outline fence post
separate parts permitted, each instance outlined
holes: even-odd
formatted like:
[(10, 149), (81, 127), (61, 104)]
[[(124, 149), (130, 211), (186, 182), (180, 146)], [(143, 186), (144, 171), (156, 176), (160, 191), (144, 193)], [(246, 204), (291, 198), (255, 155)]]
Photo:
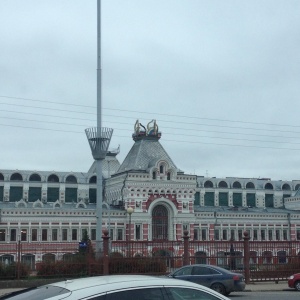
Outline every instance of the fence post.
[(183, 266), (188, 265), (190, 264), (189, 257), (189, 241), (188, 230), (187, 232), (185, 229), (183, 238), (184, 240), (184, 245), (183, 262)]
[(109, 252), (108, 254), (109, 247), (109, 241), (108, 230), (104, 230), (103, 233), (103, 237), (102, 235), (103, 241), (103, 275), (108, 275), (109, 273)]
[(249, 284), (250, 282), (250, 268), (249, 264), (250, 258), (249, 243), (250, 237), (248, 232), (246, 231), (244, 231), (244, 264), (245, 280), (246, 284)]
[(20, 272), (21, 274), (21, 243), (19, 239), (17, 246), (17, 257), (18, 261), (17, 268), (17, 279), (20, 279), (21, 275)]

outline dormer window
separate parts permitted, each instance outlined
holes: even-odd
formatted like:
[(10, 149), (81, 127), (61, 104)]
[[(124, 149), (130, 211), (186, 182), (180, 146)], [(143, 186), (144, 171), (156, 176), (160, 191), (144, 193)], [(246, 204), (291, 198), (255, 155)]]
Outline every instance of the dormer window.
[(164, 166), (162, 165), (160, 165), (160, 174), (163, 174), (164, 172)]

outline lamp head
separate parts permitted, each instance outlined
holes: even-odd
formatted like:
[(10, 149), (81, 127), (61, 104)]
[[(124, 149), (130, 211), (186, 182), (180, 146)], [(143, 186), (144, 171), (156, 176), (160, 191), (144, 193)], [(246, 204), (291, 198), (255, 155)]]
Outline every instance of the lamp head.
[(132, 207), (128, 207), (127, 210), (127, 212), (130, 216), (134, 211), (134, 209)]

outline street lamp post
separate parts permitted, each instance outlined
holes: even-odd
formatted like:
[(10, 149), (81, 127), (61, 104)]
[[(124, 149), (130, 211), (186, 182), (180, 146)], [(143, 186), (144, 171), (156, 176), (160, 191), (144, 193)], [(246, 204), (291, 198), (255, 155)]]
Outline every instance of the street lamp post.
[(97, 127), (85, 129), (86, 134), (92, 153), (93, 157), (96, 161), (97, 187), (96, 220), (96, 250), (98, 257), (102, 251), (102, 201), (103, 203), (102, 194), (103, 190), (102, 183), (102, 162), (105, 158), (109, 145), (113, 131), (113, 129), (109, 128), (102, 127), (102, 83), (102, 77), (101, 73), (102, 69), (101, 64), (101, 0), (97, 0)]
[(128, 233), (129, 238), (128, 239), (130, 243), (131, 240), (131, 216), (134, 211), (135, 210), (131, 207), (128, 207), (127, 210), (127, 212), (129, 216), (129, 235)]
[(127, 210), (127, 212), (129, 216), (129, 221), (128, 236), (128, 244), (129, 254), (131, 257), (132, 252), (131, 254), (132, 251), (131, 250), (131, 218), (132, 214), (134, 211), (135, 210), (131, 207), (128, 207)]

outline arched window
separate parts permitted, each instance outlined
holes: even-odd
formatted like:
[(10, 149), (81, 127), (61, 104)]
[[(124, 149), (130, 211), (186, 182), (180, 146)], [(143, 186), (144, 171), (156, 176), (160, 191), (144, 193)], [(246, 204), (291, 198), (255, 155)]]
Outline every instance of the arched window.
[(41, 180), (41, 179), (40, 175), (36, 174), (32, 174), (31, 176), (30, 174), (29, 181), (33, 181), (40, 182)]
[(19, 173), (15, 173), (11, 175), (10, 180), (13, 181), (23, 181), (23, 178), (21, 174)]
[(89, 181), (89, 183), (94, 184), (98, 183), (97, 182), (97, 176), (92, 176)]
[(265, 185), (265, 189), (273, 190), (273, 185), (270, 183), (266, 183)]
[(160, 172), (161, 174), (164, 173), (164, 166), (162, 165), (160, 165)]
[(167, 240), (168, 238), (168, 212), (165, 206), (161, 205), (157, 205), (153, 210), (152, 215), (152, 239), (155, 240)]
[(42, 256), (42, 261), (45, 262), (55, 262), (55, 254), (49, 253), (47, 253)]
[(52, 183), (57, 182), (58, 184), (59, 180), (59, 179), (57, 175), (53, 174), (52, 174), (48, 176), (48, 180), (46, 181), (50, 182), (54, 182)]
[(168, 172), (167, 175), (167, 180), (170, 180), (171, 176), (170, 172)]
[(287, 262), (287, 258), (286, 251), (278, 251), (277, 253), (278, 259), (278, 263), (282, 264), (286, 264)]
[(237, 188), (238, 189), (242, 188), (240, 182), (236, 181), (235, 181), (232, 186), (233, 188)]
[(255, 187), (253, 183), (252, 182), (248, 182), (246, 185), (246, 188), (249, 189), (255, 189)]
[(228, 184), (224, 181), (220, 181), (218, 185), (219, 188), (228, 188)]
[(257, 264), (257, 252), (255, 251), (250, 251), (249, 255), (250, 253), (250, 258), (249, 263), (252, 264)]
[(70, 183), (75, 184), (77, 183), (77, 180), (75, 176), (73, 175), (69, 175), (68, 177), (67, 175), (66, 182), (66, 183)]
[(262, 253), (263, 263), (264, 264), (271, 264), (272, 262), (272, 252), (270, 251), (265, 251)]
[(0, 173), (0, 181), (4, 181), (4, 177), (2, 173)]
[(296, 192), (300, 187), (300, 184), (297, 184), (295, 187)]
[(290, 185), (286, 183), (286, 185), (285, 183), (282, 187), (282, 190), (291, 190), (291, 189)]
[(205, 182), (204, 185), (205, 188), (213, 188), (213, 183), (209, 180)]
[(156, 179), (156, 173), (155, 170), (152, 174), (152, 179)]

